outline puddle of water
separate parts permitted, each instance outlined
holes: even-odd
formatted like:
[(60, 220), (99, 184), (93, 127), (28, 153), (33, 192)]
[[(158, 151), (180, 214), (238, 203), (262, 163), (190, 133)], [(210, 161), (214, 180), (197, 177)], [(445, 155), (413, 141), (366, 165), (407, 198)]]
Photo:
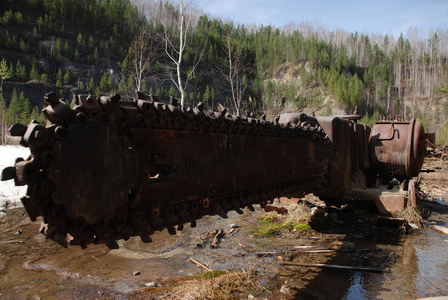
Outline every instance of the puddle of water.
[[(389, 252), (395, 252), (398, 256), (398, 260), (390, 267), (391, 273), (371, 273), (365, 272), (325, 269), (319, 270), (305, 283), (303, 288), (298, 290), (297, 299), (326, 299), (330, 298), (339, 299), (415, 299), (429, 297), (444, 296), (448, 295), (448, 272), (447, 237), (428, 229), (418, 235), (405, 237), (400, 239), (395, 236), (380, 235), (367, 237), (360, 239), (345, 239), (355, 244), (359, 248), (373, 248), (382, 249), (381, 255), (370, 255), (370, 253), (342, 254), (331, 258), (325, 263), (332, 264), (359, 266), (369, 266), (376, 267), (380, 265)], [(303, 281), (304, 275), (297, 280)]]
[(438, 295), (448, 295), (448, 251), (447, 253), (448, 242), (446, 241), (447, 237), (432, 230), (428, 229), (421, 235), (415, 244), (415, 248), (417, 259), (418, 275), (416, 279), (416, 295), (427, 297)]

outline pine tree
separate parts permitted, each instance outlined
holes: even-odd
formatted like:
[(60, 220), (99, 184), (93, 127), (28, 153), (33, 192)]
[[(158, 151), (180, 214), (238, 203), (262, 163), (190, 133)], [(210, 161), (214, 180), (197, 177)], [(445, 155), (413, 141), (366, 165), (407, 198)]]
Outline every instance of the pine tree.
[(60, 67), (56, 76), (56, 86), (61, 87), (59, 86), (63, 86), (62, 85), (63, 74), (61, 69)]
[(48, 82), (48, 74), (44, 73), (42, 73), (40, 77), (40, 81), (45, 84), (49, 83)]
[(12, 76), (11, 74), (11, 70), (8, 69), (7, 63), (5, 59), (3, 57), (2, 60), (0, 63), (0, 81), (1, 79), (0, 86), (0, 97), (2, 97), (2, 91), (3, 81), (10, 78)]
[(77, 42), (79, 47), (83, 48), (84, 47), (84, 43), (85, 43), (81, 33), (79, 33), (77, 37)]
[(34, 106), (31, 112), (29, 120), (35, 120), (39, 122), (41, 124), (45, 124), (46, 122), (45, 118), (41, 112), (39, 110), (37, 106)]
[(95, 61), (95, 63), (98, 63), (99, 56), (98, 49), (96, 46), (93, 54), (93, 58)]
[(7, 114), (8, 122), (9, 124), (13, 124), (19, 122), (20, 116), (21, 107), (20, 104), (20, 99), (16, 89), (14, 87), (12, 94), (10, 103), (8, 107)]
[(64, 84), (69, 84), (70, 82), (70, 78), (71, 80), (70, 75), (70, 71), (67, 71), (64, 75), (63, 80)]
[[(108, 89), (110, 90), (114, 89), (114, 82), (112, 76), (108, 75), (108, 82), (107, 80)], [(143, 89), (143, 91), (146, 91), (146, 86)], [(144, 85), (146, 85), (146, 81), (145, 83), (144, 81)]]
[(62, 46), (62, 45), (61, 41), (58, 37), (55, 43), (55, 48), (58, 54), (60, 53)]
[(93, 77), (91, 77), (89, 82), (88, 89), (91, 93), (94, 89), (95, 85), (95, 83)]
[(16, 77), (16, 73), (15, 72), (13, 63), (11, 62), (9, 67), (10, 77), (11, 78), (12, 78)]
[(108, 89), (108, 75), (105, 71), (105, 73), (103, 73), (103, 75), (100, 80), (100, 84), (99, 87), (102, 92), (106, 92)]
[(6, 61), (3, 58), (0, 64), (0, 117), (0, 132), (1, 144), (4, 144), (6, 141), (7, 120), (6, 113), (6, 107), (2, 91), (3, 81), (10, 78), (11, 74), (9, 72)]
[(176, 97), (176, 89), (172, 84), (171, 86), (168, 93), (170, 97), (171, 96)]
[(18, 61), (17, 59), (16, 68), (16, 76), (18, 80), (20, 80), (25, 81), (27, 77), (27, 74), (25, 66), (22, 66), (19, 59)]
[[(31, 111), (31, 106), (29, 101), (27, 97), (26, 98), (23, 92), (21, 92), (19, 97), (20, 109), (20, 122), (25, 124), (29, 123), (30, 119)], [(41, 74), (44, 75), (45, 73)]]
[(30, 72), (30, 79), (33, 80), (39, 80), (40, 78), (40, 77), (36, 69), (35, 64), (34, 66), (33, 64), (32, 69)]

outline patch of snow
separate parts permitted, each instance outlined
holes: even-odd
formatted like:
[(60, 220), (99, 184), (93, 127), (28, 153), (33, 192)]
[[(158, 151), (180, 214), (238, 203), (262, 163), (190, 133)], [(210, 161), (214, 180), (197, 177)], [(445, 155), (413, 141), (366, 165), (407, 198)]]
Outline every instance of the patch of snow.
[[(14, 206), (21, 206), (21, 198), (26, 195), (27, 186), (22, 186), (16, 187), (13, 179), (8, 181), (0, 181), (0, 210), (4, 207), (6, 201)], [(29, 148), (21, 146), (4, 145), (6, 146), (0, 146), (0, 171), (9, 166), (13, 166), (16, 158), (21, 157), (25, 159), (29, 158), (30, 152)]]

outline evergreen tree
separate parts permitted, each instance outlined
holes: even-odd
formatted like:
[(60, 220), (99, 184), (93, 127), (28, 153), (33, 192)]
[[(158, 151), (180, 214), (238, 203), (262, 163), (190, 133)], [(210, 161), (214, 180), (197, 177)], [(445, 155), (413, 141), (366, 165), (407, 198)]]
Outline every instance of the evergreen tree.
[(104, 71), (102, 78), (101, 76), (99, 88), (101, 92), (105, 92), (108, 91), (108, 74), (105, 72)]
[(96, 46), (93, 54), (93, 58), (96, 64), (97, 63), (98, 63), (99, 56), (98, 49)]
[(27, 77), (27, 74), (26, 69), (24, 65), (21, 65), (20, 60), (17, 60), (16, 67), (16, 76), (18, 80), (25, 81)]
[(7, 114), (8, 124), (12, 124), (20, 122), (20, 118), (21, 108), (19, 94), (18, 94), (16, 89), (14, 88), (11, 96), (11, 100), (9, 105), (8, 107)]
[(172, 84), (171, 86), (168, 93), (170, 97), (171, 96), (176, 97), (176, 89)]
[(48, 75), (46, 73), (42, 73), (40, 77), (40, 81), (45, 84), (49, 83), (48, 82)]
[(77, 43), (79, 47), (83, 48), (84, 46), (84, 42), (85, 44), (83, 37), (81, 33), (78, 33), (77, 39)]
[[(20, 123), (26, 124), (29, 123), (30, 119), (31, 111), (31, 106), (29, 101), (27, 97), (26, 98), (23, 92), (21, 92), (19, 97), (20, 109)], [(41, 74), (44, 75), (45, 73)]]
[(61, 40), (58, 38), (57, 37), (55, 44), (55, 48), (58, 54), (61, 52), (62, 46)]
[(30, 73), (30, 79), (33, 80), (39, 80), (40, 78), (40, 77), (36, 69), (35, 65), (33, 65), (31, 70)]
[(12, 78), (16, 77), (16, 75), (13, 63), (11, 62), (10, 61), (9, 70), (10, 74), (10, 78)]
[(46, 122), (45, 118), (41, 112), (37, 107), (38, 106), (34, 106), (31, 112), (29, 120), (35, 120), (41, 124), (45, 124)]
[(64, 75), (63, 80), (64, 84), (69, 84), (70, 82), (70, 78), (71, 80), (70, 75), (70, 71), (67, 71)]
[(89, 82), (88, 89), (91, 93), (93, 91), (95, 87), (95, 83), (93, 77), (91, 77)]
[(59, 86), (63, 86), (62, 85), (63, 74), (61, 69), (60, 67), (56, 76), (56, 86), (61, 87)]

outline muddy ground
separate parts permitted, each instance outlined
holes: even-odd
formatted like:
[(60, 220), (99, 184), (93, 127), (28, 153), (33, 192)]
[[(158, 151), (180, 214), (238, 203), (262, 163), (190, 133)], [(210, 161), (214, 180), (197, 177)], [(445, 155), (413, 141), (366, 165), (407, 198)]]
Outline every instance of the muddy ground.
[[(84, 250), (74, 246), (64, 249), (37, 232), (41, 224), (30, 222), (22, 208), (7, 208), (0, 222), (0, 299), (205, 299), (340, 299), (406, 299), (442, 295), (447, 292), (448, 274), (443, 272), (437, 277), (442, 283), (435, 282), (422, 284), (416, 279), (421, 273), (419, 262), (424, 261), (415, 246), (424, 234), (402, 225), (387, 226), (377, 222), (378, 212), (371, 202), (342, 202), (327, 206), (316, 197), (308, 196), (297, 204), (276, 203), (277, 206), (286, 208), (289, 212), (285, 216), (265, 212), (258, 206), (254, 212), (245, 209), (245, 214), (229, 213), (227, 220), (214, 215), (199, 220), (196, 228), (187, 227), (173, 237), (165, 231), (156, 233), (152, 238), (154, 243), (144, 244), (137, 237), (125, 242), (120, 240), (120, 249), (110, 250), (103, 245), (90, 245)], [(422, 174), (420, 210), (426, 214), (426, 223), (444, 225), (448, 224), (448, 206), (437, 205), (433, 199), (448, 200), (448, 163), (437, 159), (426, 159), (424, 168), (436, 171)], [(222, 229), (226, 233), (215, 250), (210, 248), (211, 239), (202, 247), (197, 246), (201, 233)], [(314, 263), (371, 268), (365, 271), (333, 269), (292, 265), (298, 263)], [(427, 233), (429, 244), (438, 242), (444, 248), (443, 234)], [(260, 225), (278, 228), (264, 237), (260, 236)]]

